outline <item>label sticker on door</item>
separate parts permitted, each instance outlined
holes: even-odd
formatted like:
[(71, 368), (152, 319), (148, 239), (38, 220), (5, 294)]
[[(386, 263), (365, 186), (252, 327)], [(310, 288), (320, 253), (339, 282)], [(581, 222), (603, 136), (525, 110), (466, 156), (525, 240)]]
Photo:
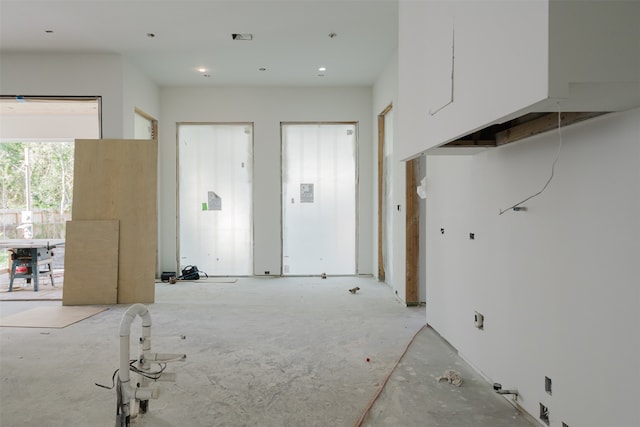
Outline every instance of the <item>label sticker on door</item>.
[(314, 184), (312, 183), (301, 183), (300, 186), (300, 202), (303, 203), (313, 203), (314, 201)]
[(209, 190), (208, 195), (208, 210), (221, 210), (221, 197), (216, 194), (215, 192)]

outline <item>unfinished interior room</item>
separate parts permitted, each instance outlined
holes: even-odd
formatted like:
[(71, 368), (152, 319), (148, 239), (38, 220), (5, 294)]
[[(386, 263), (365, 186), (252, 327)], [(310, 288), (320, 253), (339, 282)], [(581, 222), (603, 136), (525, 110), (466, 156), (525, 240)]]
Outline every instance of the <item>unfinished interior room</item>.
[(0, 170), (2, 181), (0, 255), (0, 427), (136, 426), (163, 427), (259, 426), (640, 427), (640, 283), (637, 266), (640, 253), (640, 1), (596, 0), (0, 0)]

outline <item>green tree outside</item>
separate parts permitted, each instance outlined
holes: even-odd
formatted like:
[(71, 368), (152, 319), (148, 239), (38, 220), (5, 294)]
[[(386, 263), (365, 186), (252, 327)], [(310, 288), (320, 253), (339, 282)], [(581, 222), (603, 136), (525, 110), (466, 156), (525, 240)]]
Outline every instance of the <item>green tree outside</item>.
[(2, 209), (27, 209), (25, 149), (29, 150), (30, 187), (31, 209), (54, 209), (62, 213), (70, 209), (72, 203), (74, 142), (10, 142), (0, 144), (0, 168), (2, 191)]
[[(5, 218), (4, 214), (9, 211), (13, 212), (27, 210), (27, 197), (30, 197), (30, 210), (41, 213), (40, 217), (46, 218), (45, 223), (33, 225), (33, 238), (60, 238), (65, 236), (65, 215), (71, 211), (73, 182), (74, 142), (70, 141), (54, 142), (0, 142), (0, 207), (3, 214), (3, 223)], [(1, 239), (18, 238), (22, 237), (14, 225), (4, 224), (0, 231)], [(6, 250), (0, 254), (0, 265), (7, 265)], [(26, 186), (27, 168), (29, 171), (30, 183), (28, 196)], [(26, 162), (25, 150), (28, 150), (29, 168)]]

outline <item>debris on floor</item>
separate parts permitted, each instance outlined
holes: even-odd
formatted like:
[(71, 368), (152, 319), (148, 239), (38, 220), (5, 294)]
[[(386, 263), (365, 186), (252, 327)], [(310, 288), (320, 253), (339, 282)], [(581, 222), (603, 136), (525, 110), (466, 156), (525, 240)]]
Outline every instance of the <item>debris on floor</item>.
[(359, 290), (361, 289), (359, 287), (355, 287), (351, 289), (349, 289), (349, 292), (352, 294), (354, 294)]
[(446, 370), (443, 375), (437, 378), (437, 382), (439, 382), (443, 380), (445, 380), (450, 384), (452, 384), (458, 387), (460, 387), (462, 383), (462, 379), (460, 374), (457, 372), (453, 370)]

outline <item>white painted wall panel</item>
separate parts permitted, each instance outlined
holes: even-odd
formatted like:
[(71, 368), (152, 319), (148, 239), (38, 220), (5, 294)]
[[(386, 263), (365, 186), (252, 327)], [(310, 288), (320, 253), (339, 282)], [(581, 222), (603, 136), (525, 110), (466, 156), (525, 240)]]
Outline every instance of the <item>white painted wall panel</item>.
[(155, 119), (159, 119), (159, 112), (160, 108), (159, 97), (159, 87), (126, 60), (123, 61), (123, 106), (122, 110), (123, 130), (123, 138), (134, 138), (135, 134), (136, 119), (135, 110), (137, 107)]
[[(464, 135), (548, 97), (548, 3), (539, 0), (504, 1), (473, 1), (442, 2), (400, 1), (399, 95), (403, 116), (400, 120), (400, 138), (399, 157), (406, 158)], [(452, 68), (446, 54), (451, 50), (452, 36), (454, 41), (453, 83), (447, 76)], [(453, 84), (453, 101), (447, 105), (447, 90)], [(447, 29), (447, 22), (452, 22), (453, 28)]]
[[(107, 138), (123, 138), (123, 72), (122, 57), (114, 54), (90, 54), (2, 53), (0, 60), (0, 93), (4, 95), (63, 96), (102, 96), (102, 137)], [(133, 111), (131, 117), (131, 129), (133, 129)]]
[(549, 46), (551, 82), (550, 87), (552, 96), (568, 96), (570, 83), (593, 84), (610, 84), (614, 82), (629, 83), (640, 81), (640, 1), (600, 1), (550, 0), (549, 24), (550, 38), (553, 42)]
[(358, 263), (359, 273), (368, 274), (372, 273), (372, 262), (369, 249), (373, 243), (372, 229), (372, 217), (370, 209), (372, 197), (372, 158), (371, 87), (306, 88), (248, 87), (229, 88), (213, 87), (202, 88), (173, 87), (161, 89), (161, 118), (159, 134), (160, 178), (161, 199), (160, 204), (160, 265), (162, 270), (175, 271), (176, 259), (176, 122), (253, 122), (254, 128), (254, 271), (259, 274), (269, 271), (273, 274), (279, 274), (281, 262), (281, 192), (280, 123), (302, 121), (355, 121), (359, 123), (359, 147), (358, 160), (360, 189), (359, 194)]
[[(553, 180), (545, 192), (526, 203), (528, 212), (498, 214), (499, 210), (537, 192), (547, 181), (560, 139), (556, 131), (474, 156), (428, 156), (427, 163), (429, 190), (427, 201), (427, 226), (428, 322), (460, 351), (462, 355), (491, 380), (520, 391), (520, 404), (537, 418), (539, 402), (549, 407), (553, 427), (562, 423), (587, 427), (637, 425), (640, 420), (636, 385), (640, 380), (637, 359), (640, 349), (637, 316), (640, 306), (636, 261), (640, 258), (640, 109), (603, 116), (562, 130), (563, 144)], [(472, 325), (475, 309), (485, 315), (485, 328), (481, 332)], [(544, 376), (553, 380), (553, 396), (544, 392)], [(469, 232), (475, 232), (475, 240), (469, 240)]]
[[(404, 209), (399, 211), (394, 207), (398, 205), (405, 206), (405, 164), (398, 156), (395, 146), (398, 140), (397, 132), (400, 118), (412, 113), (410, 110), (403, 110), (398, 98), (398, 53), (390, 59), (389, 63), (374, 85), (373, 92), (373, 114), (374, 134), (377, 142), (377, 117), (388, 105), (393, 104), (392, 131), (394, 147), (392, 156), (393, 160), (393, 176), (391, 180), (393, 199), (389, 203), (393, 207), (390, 216), (392, 243), (389, 249), (392, 253), (392, 271), (387, 273), (385, 282), (390, 285), (395, 294), (402, 301), (406, 301), (406, 263), (405, 250), (406, 242), (405, 229), (406, 219)], [(375, 141), (372, 162), (375, 199), (371, 209), (374, 215), (373, 228), (372, 254), (374, 267), (373, 272), (378, 272), (377, 261), (377, 166), (378, 157), (377, 146)]]

